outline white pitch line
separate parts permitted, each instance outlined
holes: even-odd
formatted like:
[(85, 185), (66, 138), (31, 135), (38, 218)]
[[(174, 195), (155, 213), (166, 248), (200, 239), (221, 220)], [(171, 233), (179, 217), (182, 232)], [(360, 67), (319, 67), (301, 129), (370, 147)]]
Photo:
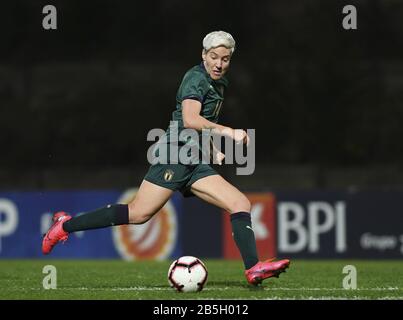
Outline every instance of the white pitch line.
[(348, 290), (349, 289), (339, 288), (304, 288), (306, 287), (298, 288), (294, 288), (279, 287), (275, 288), (269, 288), (264, 291), (277, 291), (275, 290), (284, 291), (392, 291), (401, 290), (397, 287), (384, 287), (364, 288), (359, 288)]
[[(300, 288), (293, 288), (281, 287), (273, 288), (265, 287), (260, 290), (256, 288), (257, 292), (265, 291), (263, 292), (290, 291), (341, 291), (345, 292), (368, 291), (397, 291), (402, 290), (397, 287), (385, 287), (363, 288), (352, 289), (348, 290), (343, 288), (308, 288), (304, 287)], [(75, 288), (71, 287), (65, 288), (61, 287), (56, 290), (65, 291), (172, 291), (173, 289), (169, 287), (127, 287), (105, 288), (99, 288), (79, 287)], [(251, 288), (241, 287), (208, 287), (203, 289), (203, 291), (227, 291), (236, 289), (242, 291), (251, 291)], [(36, 288), (7, 288), (6, 291), (40, 291), (45, 289), (38, 287)]]
[(323, 296), (319, 297), (309, 296), (291, 297), (273, 296), (275, 297), (262, 298), (260, 297), (257, 299), (262, 300), (375, 300), (403, 300), (403, 296), (389, 296), (377, 297), (359, 296), (348, 297), (344, 296)]

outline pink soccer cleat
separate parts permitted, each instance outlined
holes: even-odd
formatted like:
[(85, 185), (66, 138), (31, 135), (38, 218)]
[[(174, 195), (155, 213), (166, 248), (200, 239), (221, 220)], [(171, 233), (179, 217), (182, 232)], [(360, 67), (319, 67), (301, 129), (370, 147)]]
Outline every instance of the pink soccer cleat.
[(43, 239), (42, 246), (42, 251), (45, 255), (50, 253), (53, 248), (57, 243), (61, 241), (65, 242), (68, 238), (68, 233), (62, 229), (63, 223), (71, 219), (71, 216), (64, 212), (58, 212), (53, 215), (52, 221), (53, 219), (53, 224), (45, 235)]
[(257, 285), (261, 283), (265, 279), (272, 277), (279, 277), (280, 273), (284, 272), (288, 268), (290, 264), (290, 260), (286, 259), (275, 261), (275, 257), (267, 260), (263, 262), (259, 262), (251, 268), (245, 271), (245, 275), (249, 283), (253, 285)]

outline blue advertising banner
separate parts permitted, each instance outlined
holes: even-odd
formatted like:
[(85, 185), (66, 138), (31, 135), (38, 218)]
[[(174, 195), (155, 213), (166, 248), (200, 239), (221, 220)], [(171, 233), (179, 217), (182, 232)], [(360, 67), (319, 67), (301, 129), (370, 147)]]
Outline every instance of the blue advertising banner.
[[(0, 193), (0, 258), (26, 258), (43, 257), (41, 250), (42, 235), (46, 232), (51, 224), (52, 212), (65, 211), (74, 215), (89, 211), (115, 203), (127, 203), (136, 194), (136, 188), (124, 192), (114, 191), (31, 192), (10, 192)], [(180, 256), (182, 252), (180, 244), (181, 232), (182, 199), (180, 195), (175, 194), (163, 209), (148, 222), (140, 226), (136, 225), (120, 226), (80, 232), (71, 234), (66, 244), (56, 246), (48, 258), (121, 258), (129, 260), (138, 259), (162, 259)]]
[(276, 192), (276, 199), (278, 242), (277, 250), (279, 255), (295, 258), (367, 258), (372, 259), (403, 258), (403, 227), (402, 218), (403, 206), (401, 201), (403, 194), (397, 191), (375, 191), (316, 191), (296, 192), (288, 191)]
[[(329, 191), (317, 190), (303, 191), (283, 190), (270, 192), (272, 199), (269, 201), (265, 200), (269, 193), (245, 193), (251, 202), (252, 224), (260, 258), (267, 252), (272, 256), (285, 258), (352, 259), (356, 258), (371, 259), (403, 259), (403, 216), (402, 192), (373, 190), (357, 191)], [(186, 233), (184, 248), (188, 254), (194, 252), (201, 257), (221, 257), (229, 259), (241, 258), (233, 241), (231, 224), (227, 213), (197, 199), (186, 200), (184, 204), (185, 212), (184, 222)]]
[[(245, 194), (251, 199), (252, 209), (252, 222), (259, 251), (261, 255), (270, 248), (270, 255), (282, 257), (301, 258), (403, 258), (402, 193), (389, 191), (290, 191), (271, 192), (271, 201), (265, 201), (265, 193)], [(196, 197), (184, 199), (180, 193), (175, 193), (169, 202), (148, 223), (141, 225), (129, 225), (72, 233), (65, 244), (56, 246), (48, 258), (119, 258), (128, 260), (147, 259), (168, 259), (186, 255), (213, 258), (234, 258), (239, 256), (237, 249), (233, 243), (228, 213), (204, 202)], [(41, 250), (42, 235), (47, 231), (51, 224), (52, 213), (62, 210), (74, 215), (89, 211), (115, 203), (128, 203), (135, 195), (137, 189), (130, 189), (123, 192), (111, 190), (107, 191), (25, 192), (0, 192), (0, 258), (28, 258), (43, 257)]]

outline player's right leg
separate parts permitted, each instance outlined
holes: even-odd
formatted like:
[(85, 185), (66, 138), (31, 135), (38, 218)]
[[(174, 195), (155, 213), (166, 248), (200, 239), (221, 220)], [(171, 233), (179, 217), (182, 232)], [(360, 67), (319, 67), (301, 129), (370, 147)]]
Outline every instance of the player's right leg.
[(258, 256), (254, 234), (252, 227), (250, 214), (251, 208), (251, 204), (245, 195), (219, 175), (211, 175), (200, 179), (194, 182), (191, 187), (191, 191), (197, 196), (202, 199), (225, 210), (231, 214), (230, 218), (231, 222), (234, 240), (239, 249), (245, 265), (245, 275), (248, 282), (254, 285), (260, 284), (263, 280), (272, 277), (277, 277), (289, 267), (290, 263), (288, 259), (277, 260), (271, 259), (264, 261), (258, 261)]
[(127, 205), (125, 204), (119, 204), (109, 205), (105, 207), (73, 218), (65, 212), (57, 212), (53, 218), (53, 224), (43, 238), (42, 246), (42, 250), (44, 254), (50, 253), (54, 246), (61, 241), (66, 241), (68, 237), (69, 233), (126, 224), (141, 224), (146, 222), (156, 213), (160, 210), (169, 199), (174, 191), (157, 185), (144, 180), (143, 181), (133, 201)]

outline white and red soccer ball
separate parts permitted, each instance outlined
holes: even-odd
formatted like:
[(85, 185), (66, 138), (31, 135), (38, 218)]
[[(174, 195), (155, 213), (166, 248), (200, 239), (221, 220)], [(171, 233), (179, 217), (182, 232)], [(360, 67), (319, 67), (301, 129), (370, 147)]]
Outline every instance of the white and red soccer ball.
[(191, 256), (183, 256), (173, 262), (170, 266), (168, 273), (168, 280), (171, 287), (180, 292), (192, 292), (201, 291), (205, 285), (207, 281), (208, 274), (207, 269), (203, 262), (199, 259), (195, 257)]

